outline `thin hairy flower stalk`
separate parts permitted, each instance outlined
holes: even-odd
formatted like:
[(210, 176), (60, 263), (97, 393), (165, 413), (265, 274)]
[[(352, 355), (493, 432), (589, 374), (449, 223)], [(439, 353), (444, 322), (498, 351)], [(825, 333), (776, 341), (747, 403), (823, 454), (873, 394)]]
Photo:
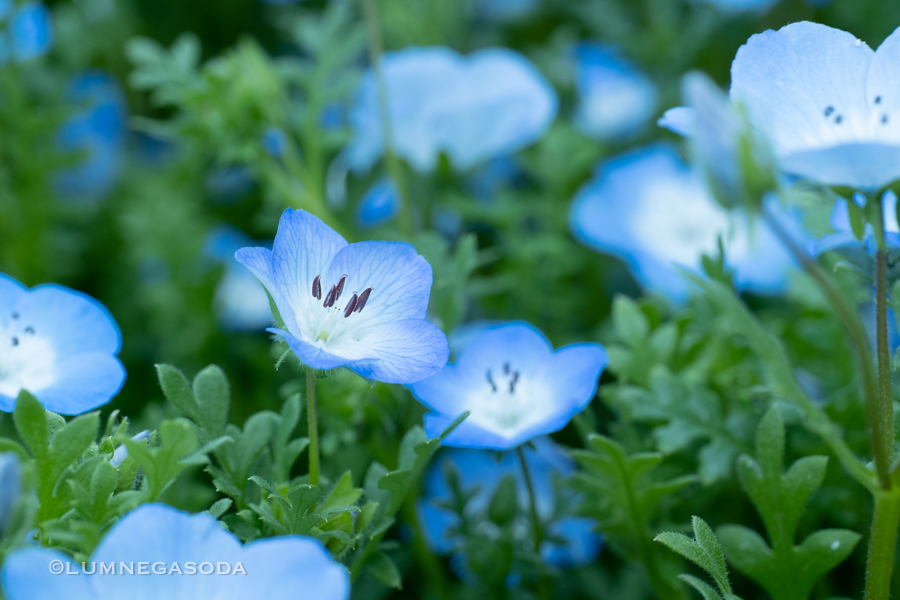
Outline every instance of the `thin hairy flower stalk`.
[(369, 43), (369, 55), (376, 87), (378, 110), (384, 144), (384, 152), (387, 169), (396, 186), (401, 205), (398, 223), (403, 232), (412, 233), (412, 217), (405, 182), (403, 168), (395, 152), (391, 123), (387, 88), (382, 66), (383, 43), (379, 23), (376, 0), (362, 0)]
[(890, 600), (892, 572), (894, 565), (898, 531), (900, 527), (900, 492), (895, 485), (890, 491), (876, 491), (873, 518), (868, 549), (864, 600)]
[[(891, 377), (891, 359), (888, 341), (887, 308), (887, 289), (885, 229), (882, 201), (879, 196), (876, 204), (878, 217), (875, 225), (877, 246), (876, 259), (876, 314), (879, 399), (878, 411), (875, 420), (875, 426), (879, 433), (878, 440), (880, 447), (875, 453), (876, 458), (881, 457), (885, 470), (891, 470), (894, 454), (894, 428), (893, 397)], [(891, 487), (891, 479), (887, 477), (886, 481), (882, 481), (882, 487), (888, 491)]]
[[(883, 454), (882, 431), (878, 425), (879, 403), (878, 385), (875, 374), (875, 367), (869, 346), (869, 339), (857, 312), (850, 307), (823, 268), (797, 245), (775, 216), (763, 207), (762, 214), (775, 234), (817, 284), (844, 324), (858, 358), (870, 435), (870, 442), (875, 461), (879, 485), (885, 489), (890, 488), (889, 465), (889, 455)], [(820, 408), (806, 400), (804, 408), (817, 424), (816, 430), (834, 450), (842, 464), (854, 478), (870, 489), (868, 473), (833, 427), (824, 427), (830, 421)]]
[(316, 381), (315, 374), (312, 368), (307, 367), (306, 372), (307, 394), (307, 414), (309, 446), (308, 446), (310, 483), (313, 485), (319, 485), (319, 452), (316, 397)]
[[(541, 546), (544, 539), (544, 530), (538, 511), (536, 495), (531, 474), (521, 445), (516, 448), (516, 453), (521, 467), (529, 498), (530, 512), (534, 531), (535, 551), (539, 561), (541, 559)], [(549, 600), (551, 592), (549, 582), (545, 575), (540, 575), (538, 582), (538, 591), (539, 597), (543, 600)]]

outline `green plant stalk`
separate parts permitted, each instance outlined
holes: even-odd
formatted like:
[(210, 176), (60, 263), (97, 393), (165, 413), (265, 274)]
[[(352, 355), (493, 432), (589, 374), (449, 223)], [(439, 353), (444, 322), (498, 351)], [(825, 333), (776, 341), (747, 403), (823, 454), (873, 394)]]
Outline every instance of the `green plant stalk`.
[(387, 88), (382, 68), (381, 57), (383, 53), (383, 44), (377, 10), (376, 0), (362, 0), (369, 43), (369, 54), (376, 86), (378, 109), (384, 143), (385, 162), (389, 174), (396, 186), (401, 203), (401, 208), (398, 221), (401, 231), (407, 234), (411, 234), (413, 230), (413, 225), (403, 168), (395, 152), (393, 133), (391, 126)]
[(900, 490), (895, 486), (892, 490), (875, 492), (874, 513), (869, 542), (867, 561), (864, 600), (890, 600), (892, 572), (894, 565), (898, 531), (900, 527)]
[[(880, 400), (874, 365), (869, 346), (869, 340), (858, 314), (848, 304), (822, 267), (797, 245), (778, 220), (764, 208), (760, 211), (775, 234), (817, 284), (844, 324), (857, 356), (865, 401), (870, 440), (880, 486), (885, 489), (890, 488), (890, 457), (883, 453), (884, 446), (878, 420)], [(804, 407), (810, 416), (815, 416), (815, 430), (832, 447), (842, 464), (854, 478), (870, 489), (868, 471), (863, 467), (821, 410), (808, 402)]]
[[(887, 308), (887, 291), (885, 230), (882, 201), (880, 195), (876, 205), (878, 214), (875, 226), (877, 246), (876, 257), (876, 314), (879, 397), (878, 409), (874, 419), (874, 427), (877, 431), (877, 440), (880, 446), (875, 453), (876, 459), (881, 458), (885, 470), (889, 472), (892, 467), (894, 455), (894, 428), (893, 397), (891, 375), (891, 359), (888, 341)], [(892, 478), (888, 477), (882, 483), (882, 488), (887, 490), (891, 489)]]
[(311, 367), (306, 367), (307, 399), (307, 410), (308, 432), (309, 443), (307, 451), (309, 456), (309, 468), (310, 484), (319, 486), (319, 468), (320, 464), (318, 436), (317, 419), (316, 394), (316, 384), (315, 373)]
[[(541, 561), (541, 546), (544, 539), (544, 531), (542, 522), (537, 507), (537, 499), (530, 471), (527, 464), (522, 445), (516, 447), (516, 454), (521, 467), (529, 498), (530, 513), (534, 531), (535, 551), (539, 561)], [(549, 582), (545, 576), (541, 575), (538, 580), (538, 595), (543, 600), (549, 600), (551, 592)]]

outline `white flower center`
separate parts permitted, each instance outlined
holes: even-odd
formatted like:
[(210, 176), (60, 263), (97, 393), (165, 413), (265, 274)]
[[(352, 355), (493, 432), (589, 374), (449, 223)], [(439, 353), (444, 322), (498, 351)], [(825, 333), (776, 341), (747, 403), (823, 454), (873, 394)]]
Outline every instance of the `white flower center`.
[(470, 390), (465, 402), (465, 408), (471, 411), (470, 421), (485, 429), (511, 436), (541, 421), (551, 412), (553, 405), (552, 390), (547, 389), (541, 381), (517, 370), (508, 363), (504, 363), (501, 368), (490, 368), (486, 370), (484, 384)]
[(312, 285), (312, 295), (317, 301), (322, 300), (322, 305), (314, 304), (311, 312), (307, 316), (308, 331), (303, 332), (309, 339), (323, 347), (327, 346), (339, 346), (343, 345), (341, 338), (360, 322), (358, 314), (362, 312), (374, 291), (370, 286), (361, 292), (354, 291), (348, 296), (345, 292), (348, 277), (345, 273), (330, 289), (327, 294), (323, 294), (322, 276), (316, 276)]
[(22, 322), (18, 313), (14, 312), (8, 322), (0, 325), (0, 394), (15, 398), (23, 388), (35, 393), (52, 385), (56, 380), (55, 366), (56, 358), (55, 352), (49, 339), (40, 335), (33, 327)]

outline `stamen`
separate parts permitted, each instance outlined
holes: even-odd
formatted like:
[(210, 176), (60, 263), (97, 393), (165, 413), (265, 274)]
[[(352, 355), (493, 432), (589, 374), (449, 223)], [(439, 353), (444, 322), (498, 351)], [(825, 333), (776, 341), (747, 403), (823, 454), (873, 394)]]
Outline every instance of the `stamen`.
[(347, 318), (353, 313), (357, 305), (357, 295), (355, 291), (350, 300), (347, 304), (344, 311), (344, 317)]
[(355, 311), (361, 313), (369, 298), (374, 288), (370, 287), (364, 290), (360, 295), (358, 299)]
[(876, 104), (880, 104), (882, 100), (882, 98), (880, 95), (875, 97), (874, 102)]
[(837, 115), (834, 120), (835, 123), (837, 124), (841, 124), (843, 120), (843, 119), (842, 115)]
[(824, 111), (824, 115), (826, 118), (830, 116), (834, 111), (835, 110), (833, 106), (827, 106)]
[(336, 287), (335, 302), (339, 299), (343, 290), (348, 275), (344, 274), (341, 278)]
[(509, 375), (510, 373), (510, 366), (508, 362), (504, 364), (504, 374)]
[(322, 300), (321, 276), (317, 275), (314, 280), (312, 286), (312, 295), (318, 300)]
[(12, 346), (17, 346), (19, 345), (19, 341), (18, 337), (12, 337)]
[(888, 114), (884, 114), (881, 118), (881, 123), (883, 124), (887, 124), (889, 120), (889, 118)]
[(29, 327), (26, 327), (25, 332), (32, 335), (35, 333), (35, 329), (31, 326), (27, 326)]
[(490, 369), (486, 372), (486, 377), (487, 381), (491, 386), (493, 392), (497, 392), (497, 387), (493, 380), (492, 375)]
[(518, 381), (519, 377), (519, 372), (517, 371), (513, 373), (512, 381), (511, 379), (509, 389), (510, 394), (515, 392), (515, 387)]
[(325, 308), (329, 308), (333, 306), (335, 302), (336, 298), (336, 286), (332, 285), (331, 289), (327, 295), (323, 304)]

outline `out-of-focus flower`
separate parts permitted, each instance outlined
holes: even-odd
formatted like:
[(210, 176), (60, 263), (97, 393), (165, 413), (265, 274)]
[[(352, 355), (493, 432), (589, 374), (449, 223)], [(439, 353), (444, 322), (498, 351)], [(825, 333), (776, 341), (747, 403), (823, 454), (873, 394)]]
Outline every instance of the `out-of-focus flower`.
[(523, 19), (535, 13), (540, 4), (540, 0), (478, 0), (475, 10), (477, 15), (487, 20), (503, 23), (506, 22), (511, 22)]
[(127, 134), (127, 108), (124, 95), (116, 79), (103, 71), (88, 71), (76, 77), (69, 86), (68, 99), (81, 108), (63, 124), (58, 134), (58, 144), (67, 152), (80, 152), (86, 154), (79, 165), (62, 169), (55, 174), (55, 183), (64, 196), (79, 200), (97, 200), (108, 194), (118, 181), (121, 169)]
[(254, 188), (255, 181), (249, 170), (241, 165), (231, 165), (213, 170), (207, 177), (206, 186), (208, 190), (214, 197), (217, 203), (225, 205), (232, 204), (240, 200)]
[(657, 110), (658, 92), (655, 84), (631, 62), (620, 57), (615, 48), (597, 44), (580, 44), (574, 50), (576, 58), (576, 83), (581, 101), (575, 115), (575, 125), (584, 135), (603, 140), (617, 140), (631, 136), (643, 129)]
[[(491, 451), (452, 448), (443, 452), (430, 468), (425, 478), (423, 496), (417, 506), (426, 541), (435, 552), (442, 554), (459, 553), (465, 539), (453, 531), (461, 524), (458, 516), (445, 507), (455, 499), (447, 480), (448, 470), (454, 470), (461, 492), (473, 494), (464, 507), (465, 518), (482, 523), (488, 520), (488, 508), (500, 482), (506, 477), (513, 477), (516, 483), (517, 501), (521, 517), (527, 515), (530, 508), (530, 499), (520, 463), (514, 452), (505, 452), (499, 455)], [(523, 449), (526, 463), (533, 481), (538, 515), (546, 523), (549, 535), (562, 539), (564, 543), (557, 543), (546, 540), (541, 543), (541, 556), (546, 563), (562, 568), (573, 568), (594, 562), (602, 547), (602, 537), (594, 531), (597, 522), (588, 518), (573, 517), (553, 518), (556, 511), (557, 497), (555, 490), (555, 480), (565, 478), (576, 470), (572, 459), (548, 437), (540, 437), (533, 441), (534, 449), (527, 446)]]
[[(224, 272), (215, 292), (213, 301), (218, 320), (225, 329), (233, 331), (249, 331), (262, 329), (273, 324), (273, 320), (266, 292), (252, 273), (240, 265), (235, 258), (235, 252), (254, 243), (249, 237), (234, 227), (223, 225), (215, 228), (208, 234), (203, 254), (225, 266)], [(261, 246), (272, 247), (270, 242)]]
[[(297, 590), (303, 590), (303, 597), (312, 600), (348, 600), (350, 591), (349, 575), (343, 566), (335, 562), (321, 543), (311, 538), (296, 536), (285, 536), (257, 541), (243, 546), (235, 535), (225, 530), (216, 519), (207, 514), (190, 515), (161, 504), (146, 504), (123, 517), (102, 541), (86, 563), (88, 574), (66, 555), (58, 551), (40, 547), (27, 547), (11, 553), (3, 565), (2, 578), (3, 590), (8, 600), (36, 600), (44, 598), (65, 598), (69, 600), (119, 600), (123, 598), (187, 600), (210, 598), (233, 600), (249, 598), (292, 599), (297, 597)], [(147, 566), (147, 573), (136, 576), (120, 576), (120, 563)], [(64, 571), (80, 575), (61, 576), (47, 568), (53, 561), (61, 561)], [(101, 563), (115, 565), (116, 574), (104, 573), (98, 568)], [(89, 574), (92, 562), (96, 568)], [(187, 572), (193, 567), (194, 576)]]
[(490, 160), (472, 171), (466, 180), (466, 187), (481, 201), (488, 202), (494, 199), (501, 190), (516, 183), (522, 176), (522, 169), (512, 157), (504, 156)]
[(355, 220), (358, 227), (362, 229), (369, 229), (388, 223), (398, 215), (401, 207), (401, 201), (396, 185), (389, 177), (383, 177), (371, 186), (361, 199), (357, 206)]
[[(53, 44), (53, 36), (50, 16), (50, 12), (42, 2), (27, 2), (15, 8), (8, 4), (1, 8), (6, 15), (10, 17), (7, 26), (6, 43), (9, 47), (4, 51), (0, 51), (0, 64), (11, 58), (16, 61), (26, 61), (41, 57), (49, 51)], [(1, 36), (0, 45), (4, 45)]]
[(275, 127), (268, 127), (264, 133), (262, 140), (262, 146), (267, 153), (274, 157), (281, 157), (287, 152), (290, 142), (284, 131)]
[[(636, 279), (645, 288), (662, 294), (674, 302), (683, 302), (689, 296), (689, 285), (676, 266), (700, 273), (703, 255), (716, 255), (720, 236), (724, 245), (726, 265), (734, 271), (735, 283), (739, 289), (762, 293), (778, 293), (786, 287), (788, 270), (794, 265), (793, 259), (761, 219), (748, 217), (743, 209), (725, 210), (708, 193), (701, 177), (683, 161), (669, 145), (659, 144), (620, 156), (602, 164), (594, 178), (579, 190), (570, 209), (570, 226), (575, 236), (584, 243), (600, 251), (617, 256), (627, 263)], [(799, 233), (799, 228), (771, 200), (768, 206), (792, 233)]]
[(109, 402), (125, 381), (125, 370), (117, 356), (121, 346), (121, 335), (117, 324), (104, 306), (89, 296), (55, 284), (44, 284), (30, 290), (10, 277), (0, 274), (0, 411), (13, 412), (19, 392), (24, 389), (34, 395), (46, 409), (66, 415), (80, 414)]
[[(536, 68), (521, 55), (511, 50), (500, 48), (482, 50), (465, 57), (446, 47), (422, 47), (384, 54), (382, 65), (395, 152), (419, 171), (431, 171), (436, 166), (440, 152), (446, 153), (455, 168), (467, 169), (489, 159), (513, 153), (539, 140), (556, 116), (558, 100), (554, 90)], [(384, 146), (375, 77), (370, 70), (363, 79), (349, 117), (353, 130), (353, 138), (347, 150), (348, 165), (356, 171), (367, 171), (382, 155)]]
[[(853, 233), (847, 200), (841, 198), (836, 202), (829, 221), (836, 232), (818, 239), (813, 245), (816, 254), (838, 248), (845, 248), (849, 246), (858, 246), (860, 252), (873, 255), (877, 252), (877, 244), (872, 224), (866, 223), (861, 241)], [(893, 191), (887, 191), (883, 197), (882, 216), (885, 228), (885, 241), (888, 246), (900, 247), (900, 227), (897, 220), (897, 197)], [(855, 194), (853, 200), (858, 206), (863, 207), (866, 201), (862, 195)]]
[(408, 243), (372, 241), (351, 244), (320, 220), (306, 211), (288, 209), (282, 214), (273, 248), (243, 248), (236, 253), (237, 260), (252, 271), (272, 296), (285, 328), (268, 330), (282, 336), (299, 359), (313, 369), (348, 368), (366, 378), (389, 383), (413, 383), (438, 372), (447, 361), (449, 350), (446, 335), (425, 319), (432, 282), (432, 266)]
[(802, 22), (789, 25), (777, 31), (767, 31), (753, 36), (739, 49), (732, 65), (731, 98), (746, 109), (749, 120), (768, 137), (781, 167), (785, 172), (820, 183), (870, 191), (879, 190), (900, 178), (900, 96), (896, 84), (900, 74), (900, 30), (894, 31), (874, 53), (865, 43), (848, 33), (815, 23)]
[(703, 0), (703, 1), (716, 7), (725, 12), (731, 13), (732, 12), (755, 11), (761, 12), (766, 10), (777, 3), (780, 0)]
[[(123, 444), (116, 448), (109, 462), (114, 467), (118, 468), (128, 456), (128, 450), (126, 445)], [(150, 430), (145, 430), (140, 432), (131, 438), (134, 442), (147, 441), (150, 439)]]
[(600, 374), (608, 362), (607, 354), (600, 344), (588, 343), (572, 344), (556, 351), (542, 333), (528, 323), (512, 322), (486, 329), (471, 340), (460, 352), (455, 363), (446, 365), (440, 373), (410, 386), (415, 397), (431, 411), (425, 417), (425, 430), (432, 437), (445, 430), (456, 417), (467, 410), (471, 414), (442, 442), (446, 446), (505, 450), (514, 448), (536, 437), (560, 430), (579, 412), (587, 406), (595, 395)]
[(18, 501), (21, 494), (22, 483), (21, 478), (21, 469), (18, 457), (15, 453), (7, 452), (0, 455), (0, 535), (1, 537), (13, 510)]

